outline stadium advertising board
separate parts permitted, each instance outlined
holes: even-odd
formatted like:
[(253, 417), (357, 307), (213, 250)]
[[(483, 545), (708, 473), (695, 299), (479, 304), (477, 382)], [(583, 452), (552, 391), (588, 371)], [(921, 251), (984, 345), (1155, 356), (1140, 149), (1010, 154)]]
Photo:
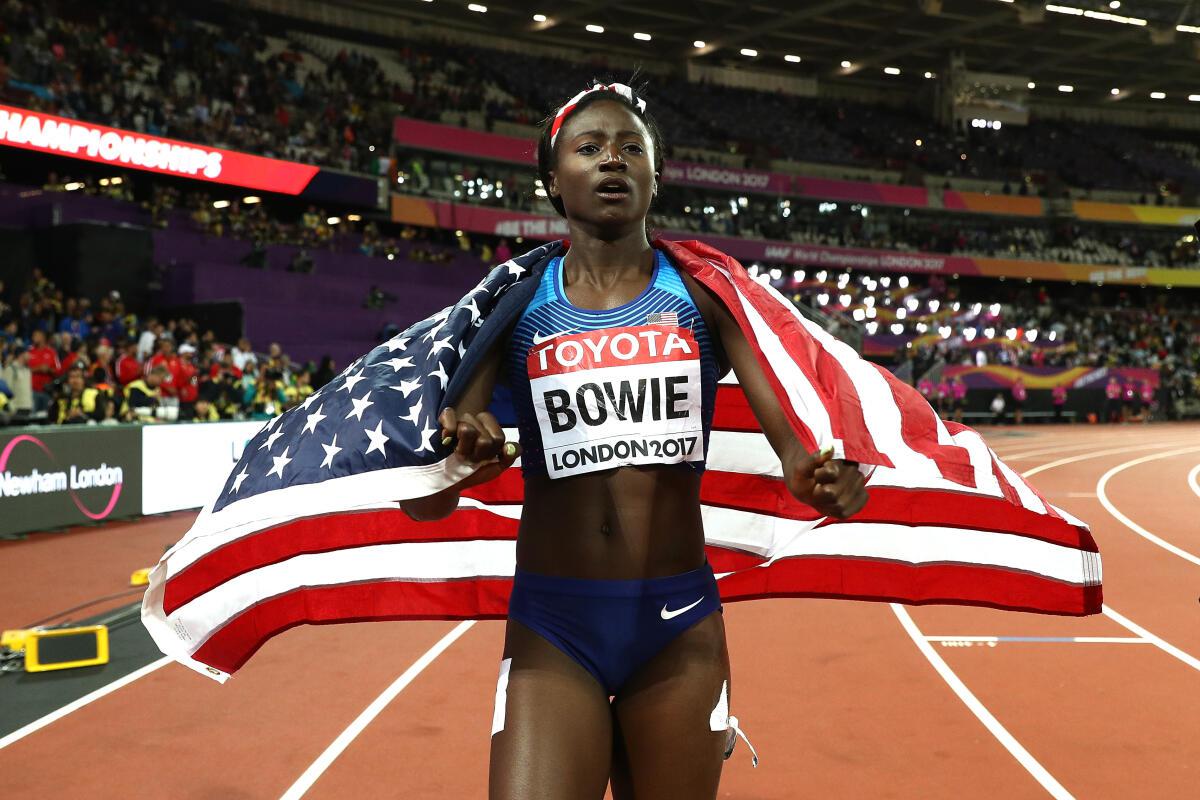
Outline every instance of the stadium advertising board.
[(258, 156), (70, 119), (0, 104), (0, 144), (99, 163), (133, 168), (168, 175), (291, 195), (301, 194), (320, 170), (314, 166)]
[[(932, 253), (848, 248), (711, 235), (689, 231), (661, 230), (660, 235), (670, 240), (698, 240), (718, 248), (748, 265), (757, 261), (806, 267), (896, 272), (1019, 278), (1034, 280), (1200, 287), (1200, 270), (1123, 267), (1104, 268), (1091, 265), (961, 256)], [(566, 237), (568, 232), (565, 219), (492, 207), (429, 200), (406, 195), (392, 195), (391, 216), (394, 222), (510, 237), (549, 240)]]
[(12, 534), (138, 515), (141, 511), (142, 450), (140, 429), (135, 426), (80, 426), (22, 429), (0, 432), (0, 534)]
[[(478, 131), (407, 118), (396, 118), (394, 122), (394, 137), (396, 144), (415, 149), (462, 155), (529, 166), (536, 162), (535, 142), (531, 139)], [(670, 184), (753, 193), (781, 194), (792, 192), (794, 179), (788, 174), (678, 161), (669, 161), (664, 163), (663, 180)]]
[(145, 426), (142, 432), (141, 453), (145, 470), (140, 501), (143, 515), (202, 507), (215, 499), (233, 467), (241, 456), (246, 443), (264, 424), (260, 421)]
[(1109, 377), (1117, 377), (1122, 384), (1147, 382), (1156, 389), (1159, 385), (1159, 371), (1151, 368), (1113, 367), (1103, 368), (1081, 367), (1068, 368), (1025, 366), (1017, 368), (1004, 365), (967, 366), (961, 365), (949, 365), (942, 370), (945, 378), (960, 377), (969, 389), (1010, 389), (1018, 377), (1022, 379), (1027, 389), (1052, 389), (1057, 386), (1063, 386), (1069, 389), (1085, 389), (1104, 390)]

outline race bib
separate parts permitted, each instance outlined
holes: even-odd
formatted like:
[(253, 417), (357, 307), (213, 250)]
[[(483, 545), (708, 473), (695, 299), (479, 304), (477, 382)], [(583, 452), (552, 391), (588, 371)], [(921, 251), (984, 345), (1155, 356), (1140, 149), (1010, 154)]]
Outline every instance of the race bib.
[(526, 357), (532, 397), (541, 435), (547, 472), (551, 479), (631, 465), (704, 461), (699, 347), (690, 329), (675, 326), (643, 325), (561, 335), (536, 341)]

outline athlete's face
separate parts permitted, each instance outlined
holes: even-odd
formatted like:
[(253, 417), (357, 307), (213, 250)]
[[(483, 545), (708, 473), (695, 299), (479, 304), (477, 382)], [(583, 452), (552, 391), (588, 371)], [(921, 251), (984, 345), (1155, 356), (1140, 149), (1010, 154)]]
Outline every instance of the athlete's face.
[(599, 230), (616, 233), (625, 229), (644, 227), (646, 215), (657, 188), (657, 175), (654, 170), (655, 155), (650, 134), (640, 117), (618, 102), (597, 101), (572, 116), (560, 130), (557, 143), (557, 162), (550, 174), (549, 195), (561, 198), (568, 220), (595, 227)]

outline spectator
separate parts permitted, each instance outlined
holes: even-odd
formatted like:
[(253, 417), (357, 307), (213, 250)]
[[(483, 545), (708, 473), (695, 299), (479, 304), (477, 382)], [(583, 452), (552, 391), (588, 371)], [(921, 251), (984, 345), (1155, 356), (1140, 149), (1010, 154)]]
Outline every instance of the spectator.
[(0, 369), (0, 377), (7, 385), (12, 393), (7, 409), (9, 413), (19, 417), (27, 417), (33, 414), (34, 410), (33, 374), (29, 365), (30, 351), (23, 345), (17, 344), (12, 348)]
[(196, 347), (186, 342), (180, 346), (174, 374), (174, 388), (180, 404), (179, 414), (181, 419), (189, 419), (198, 397), (199, 389), (198, 370), (194, 362)]
[(46, 333), (40, 329), (34, 329), (31, 335), (32, 344), (26, 362), (32, 373), (32, 387), (35, 412), (49, 408), (50, 399), (46, 389), (60, 372), (61, 366), (58, 354), (55, 349), (47, 344)]
[(115, 377), (118, 384), (123, 387), (143, 375), (143, 367), (138, 358), (138, 338), (127, 338), (122, 345), (122, 351), (116, 362), (116, 373)]

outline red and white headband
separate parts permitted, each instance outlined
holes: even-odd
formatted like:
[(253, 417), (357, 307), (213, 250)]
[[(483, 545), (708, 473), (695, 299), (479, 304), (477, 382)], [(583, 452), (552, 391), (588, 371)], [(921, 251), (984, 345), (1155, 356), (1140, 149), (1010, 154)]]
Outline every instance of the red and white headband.
[(602, 84), (597, 83), (591, 88), (580, 92), (558, 109), (551, 127), (550, 142), (551, 148), (554, 147), (558, 134), (567, 116), (575, 107), (585, 95), (599, 91), (610, 91), (620, 95), (635, 105), (640, 113), (644, 113), (646, 108), (646, 101), (635, 95), (631, 87), (622, 83)]

